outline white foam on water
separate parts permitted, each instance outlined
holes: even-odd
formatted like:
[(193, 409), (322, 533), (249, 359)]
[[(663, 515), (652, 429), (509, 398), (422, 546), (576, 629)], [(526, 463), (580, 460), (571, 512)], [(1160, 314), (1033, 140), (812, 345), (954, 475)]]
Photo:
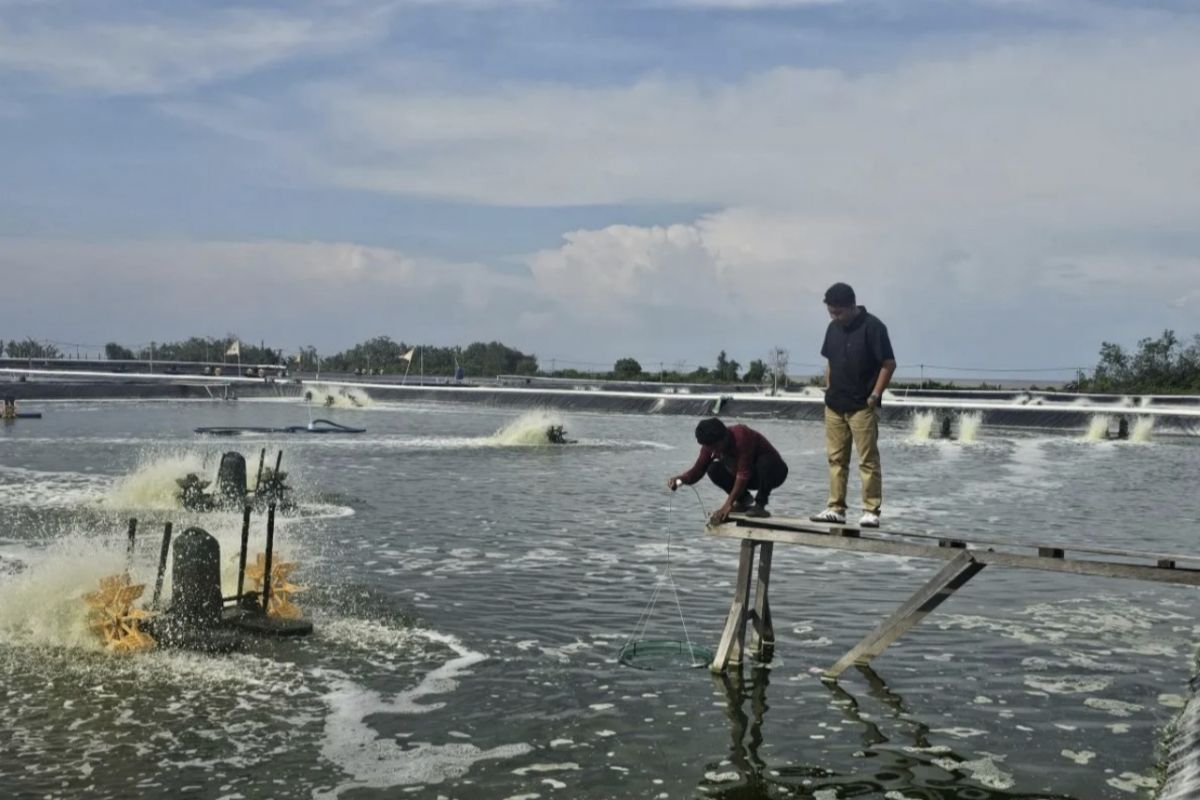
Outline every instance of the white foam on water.
[(96, 589), (102, 577), (121, 572), (124, 566), (123, 551), (114, 539), (107, 540), (76, 534), (52, 542), (44, 551), (28, 562), (25, 570), (0, 582), (0, 641), (9, 644), (68, 647), (95, 650), (101, 649), (98, 640), (88, 627), (83, 594)]
[(103, 494), (107, 479), (102, 476), (73, 472), (59, 472), (41, 471), (18, 467), (0, 466), (0, 507), (69, 508), (94, 501)]
[(978, 759), (966, 761), (958, 761), (948, 758), (933, 759), (932, 763), (950, 772), (955, 771), (965, 773), (972, 779), (989, 788), (1000, 790), (1011, 789), (1015, 784), (1014, 776), (1000, 769), (996, 762), (1004, 759), (999, 756), (985, 756)]
[(302, 400), (309, 405), (314, 413), (323, 408), (354, 409), (363, 409), (373, 407), (376, 403), (365, 390), (355, 387), (332, 386), (324, 384), (306, 384), (305, 393), (311, 393), (312, 401)]
[(1091, 693), (1101, 691), (1111, 686), (1111, 679), (1102, 677), (1094, 678), (1068, 677), (1056, 679), (1048, 679), (1030, 675), (1026, 675), (1023, 682), (1031, 688), (1051, 694), (1064, 694)]
[(1129, 717), (1134, 713), (1143, 709), (1143, 705), (1106, 698), (1088, 698), (1084, 700), (1084, 705), (1090, 708), (1102, 711), (1116, 717)]
[(925, 411), (921, 411), (913, 415), (912, 420), (912, 429), (910, 441), (917, 442), (927, 442), (931, 440), (933, 428), (937, 420), (936, 415), (931, 412)]
[(513, 758), (531, 752), (533, 747), (524, 743), (502, 745), (485, 750), (466, 743), (437, 744), (421, 742), (400, 744), (382, 738), (366, 722), (368, 717), (381, 714), (421, 715), (443, 708), (442, 702), (423, 702), (427, 697), (452, 693), (470, 668), (486, 659), (486, 655), (468, 649), (452, 636), (431, 631), (415, 631), (411, 634), (430, 643), (446, 647), (454, 653), (453, 657), (427, 674), (416, 687), (387, 698), (342, 676), (331, 680), (331, 689), (323, 698), (328, 707), (321, 750), (322, 756), (352, 777), (329, 792), (314, 792), (314, 797), (335, 797), (351, 789), (438, 784), (464, 775), (477, 761)]
[(485, 439), (492, 446), (547, 446), (551, 444), (547, 435), (549, 426), (563, 425), (561, 418), (556, 412), (548, 410), (534, 410), (526, 413)]
[(1151, 441), (1154, 428), (1155, 420), (1153, 416), (1147, 415), (1142, 415), (1135, 418), (1130, 435), (1130, 441), (1137, 443), (1147, 443)]
[(1131, 772), (1124, 772), (1118, 777), (1110, 778), (1106, 781), (1107, 785), (1125, 792), (1131, 793), (1135, 793), (1140, 789), (1150, 789), (1158, 787), (1158, 782), (1156, 778)]
[(203, 454), (195, 451), (179, 451), (167, 453), (155, 453), (148, 451), (143, 453), (138, 467), (131, 473), (118, 479), (100, 502), (104, 508), (123, 510), (132, 509), (174, 510), (182, 508), (179, 498), (180, 488), (178, 481), (193, 472), (205, 480), (213, 480), (216, 466), (206, 465)]
[(1081, 765), (1086, 765), (1095, 757), (1096, 753), (1092, 751), (1084, 750), (1078, 752), (1068, 749), (1062, 749), (1061, 755), (1075, 763)]
[(976, 411), (963, 413), (959, 417), (959, 443), (972, 443), (976, 442), (979, 431), (982, 427), (983, 421), (983, 417), (982, 412)]
[(1112, 421), (1112, 416), (1104, 414), (1096, 414), (1090, 418), (1088, 427), (1083, 437), (1084, 441), (1092, 442), (1105, 441), (1109, 438), (1109, 432)]

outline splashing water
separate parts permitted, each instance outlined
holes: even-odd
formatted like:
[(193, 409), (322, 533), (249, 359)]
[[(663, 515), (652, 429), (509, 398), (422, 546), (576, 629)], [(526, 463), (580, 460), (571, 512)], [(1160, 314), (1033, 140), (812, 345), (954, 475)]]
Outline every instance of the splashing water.
[(1090, 420), (1088, 428), (1084, 436), (1084, 441), (1103, 441), (1107, 440), (1112, 420), (1111, 416), (1104, 414), (1099, 414), (1093, 416)]
[(959, 441), (963, 443), (971, 443), (977, 440), (978, 432), (982, 426), (983, 421), (982, 412), (975, 412), (962, 413), (959, 418)]
[(935, 415), (931, 412), (918, 412), (913, 416), (912, 433), (911, 441), (924, 442), (929, 441), (936, 421)]
[[(179, 481), (192, 472), (205, 480), (215, 482), (219, 457), (207, 460), (204, 454), (195, 451), (169, 452), (153, 451), (143, 455), (140, 465), (134, 472), (120, 479), (100, 501), (101, 507), (117, 510), (143, 509), (152, 510), (176, 510), (182, 508)], [(250, 492), (255, 489), (261, 452), (257, 450), (239, 451), (247, 464), (246, 491)]]
[(548, 435), (548, 429), (552, 426), (562, 425), (561, 417), (554, 413), (543, 409), (526, 413), (485, 439), (486, 443), (493, 446), (541, 446), (551, 444)]
[(1145, 443), (1151, 441), (1153, 431), (1155, 422), (1154, 417), (1150, 415), (1139, 415), (1134, 422), (1130, 436), (1130, 441), (1140, 443)]
[(120, 572), (124, 565), (116, 537), (102, 539), (76, 533), (53, 542), (43, 556), (14, 578), (0, 585), (0, 641), (38, 645), (98, 650), (101, 644), (87, 626), (87, 610), (81, 595), (97, 589), (101, 577)]
[(202, 455), (194, 452), (147, 458), (132, 474), (119, 479), (113, 487), (100, 501), (101, 506), (111, 509), (139, 509), (172, 510), (181, 508), (179, 497), (180, 488), (177, 482), (191, 472), (211, 480)]
[(367, 392), (359, 388), (343, 387), (337, 387), (321, 384), (312, 384), (305, 387), (305, 393), (312, 393), (311, 407), (315, 409), (323, 407), (347, 409), (358, 408), (368, 408), (374, 406), (374, 402)]

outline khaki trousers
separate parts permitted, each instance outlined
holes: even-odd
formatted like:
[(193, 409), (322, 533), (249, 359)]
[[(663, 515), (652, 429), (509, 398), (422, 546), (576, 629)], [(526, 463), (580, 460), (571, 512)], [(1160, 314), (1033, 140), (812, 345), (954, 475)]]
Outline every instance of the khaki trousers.
[(877, 409), (866, 408), (850, 413), (840, 413), (825, 407), (826, 444), (830, 476), (830, 492), (827, 507), (845, 510), (851, 446), (852, 442), (857, 450), (863, 490), (863, 507), (865, 511), (880, 513), (882, 501), (882, 473), (878, 447), (878, 427), (879, 413)]

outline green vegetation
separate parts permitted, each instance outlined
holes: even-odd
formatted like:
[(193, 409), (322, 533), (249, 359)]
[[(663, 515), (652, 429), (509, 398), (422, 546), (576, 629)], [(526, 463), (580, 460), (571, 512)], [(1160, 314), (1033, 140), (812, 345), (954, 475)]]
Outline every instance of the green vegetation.
[[(178, 362), (255, 365), (284, 364), (293, 370), (306, 373), (422, 374), (435, 377), (452, 377), (460, 366), (467, 376), (486, 377), (507, 374), (574, 379), (688, 383), (738, 383), (787, 387), (788, 351), (775, 347), (767, 360), (753, 359), (742, 374), (741, 364), (720, 350), (712, 367), (700, 366), (687, 371), (681, 361), (673, 370), (662, 365), (658, 371), (646, 371), (636, 358), (624, 357), (615, 362), (611, 371), (566, 369), (542, 370), (536, 356), (497, 342), (476, 342), (464, 347), (442, 347), (395, 341), (386, 336), (378, 336), (331, 355), (322, 355), (310, 344), (287, 356), (279, 349), (248, 343), (231, 333), (223, 337), (191, 337), (185, 340), (130, 347), (111, 341), (104, 346), (104, 358), (114, 361)], [(54, 344), (28, 339), (21, 341), (0, 341), (0, 354), (15, 358), (53, 359), (66, 357)], [(225, 355), (236, 341), (240, 350), (240, 358)]]
[[(743, 376), (739, 377), (740, 363), (729, 358), (723, 349), (718, 355), (713, 369), (701, 366), (689, 372), (678, 369), (655, 372), (644, 371), (640, 363), (632, 357), (618, 358), (610, 372), (583, 372), (576, 370), (557, 370), (550, 373), (538, 373), (549, 377), (585, 379), (679, 383), (742, 383), (758, 385), (769, 381), (773, 374), (771, 368), (762, 360), (753, 360)], [(781, 358), (779, 365), (781, 377), (786, 371), (786, 351), (777, 350), (776, 358)], [(780, 377), (782, 383), (786, 383), (786, 378)]]
[(63, 357), (56, 345), (38, 342), (30, 337), (23, 341), (9, 341), (0, 351), (12, 358), (31, 358), (38, 359)]
[(1128, 352), (1118, 344), (1103, 342), (1100, 349), (1100, 361), (1090, 376), (1083, 372), (1078, 373), (1076, 380), (1065, 387), (1067, 391), (1099, 393), (1147, 394), (1200, 393), (1200, 335), (1194, 336), (1190, 343), (1184, 345), (1172, 330), (1165, 330), (1160, 338), (1145, 338), (1138, 342), (1136, 352)]

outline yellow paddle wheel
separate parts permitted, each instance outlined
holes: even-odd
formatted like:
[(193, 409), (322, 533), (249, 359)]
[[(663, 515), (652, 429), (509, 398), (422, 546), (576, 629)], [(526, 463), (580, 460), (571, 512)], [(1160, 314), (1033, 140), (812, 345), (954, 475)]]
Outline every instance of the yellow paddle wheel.
[(152, 612), (132, 607), (133, 603), (144, 593), (145, 584), (132, 584), (128, 573), (101, 578), (99, 590), (85, 595), (84, 599), (88, 606), (88, 626), (101, 638), (106, 649), (115, 652), (135, 652), (154, 648), (156, 643), (154, 638), (139, 628), (140, 622), (153, 616)]
[[(292, 595), (304, 591), (306, 587), (291, 583), (289, 579), (291, 574), (298, 566), (298, 562), (276, 562), (271, 565), (271, 577), (268, 616), (289, 619), (300, 619), (301, 611), (292, 601)], [(253, 590), (261, 595), (264, 584), (264, 575), (266, 568), (266, 557), (264, 553), (259, 553), (254, 564), (246, 566), (245, 576), (253, 583)]]

